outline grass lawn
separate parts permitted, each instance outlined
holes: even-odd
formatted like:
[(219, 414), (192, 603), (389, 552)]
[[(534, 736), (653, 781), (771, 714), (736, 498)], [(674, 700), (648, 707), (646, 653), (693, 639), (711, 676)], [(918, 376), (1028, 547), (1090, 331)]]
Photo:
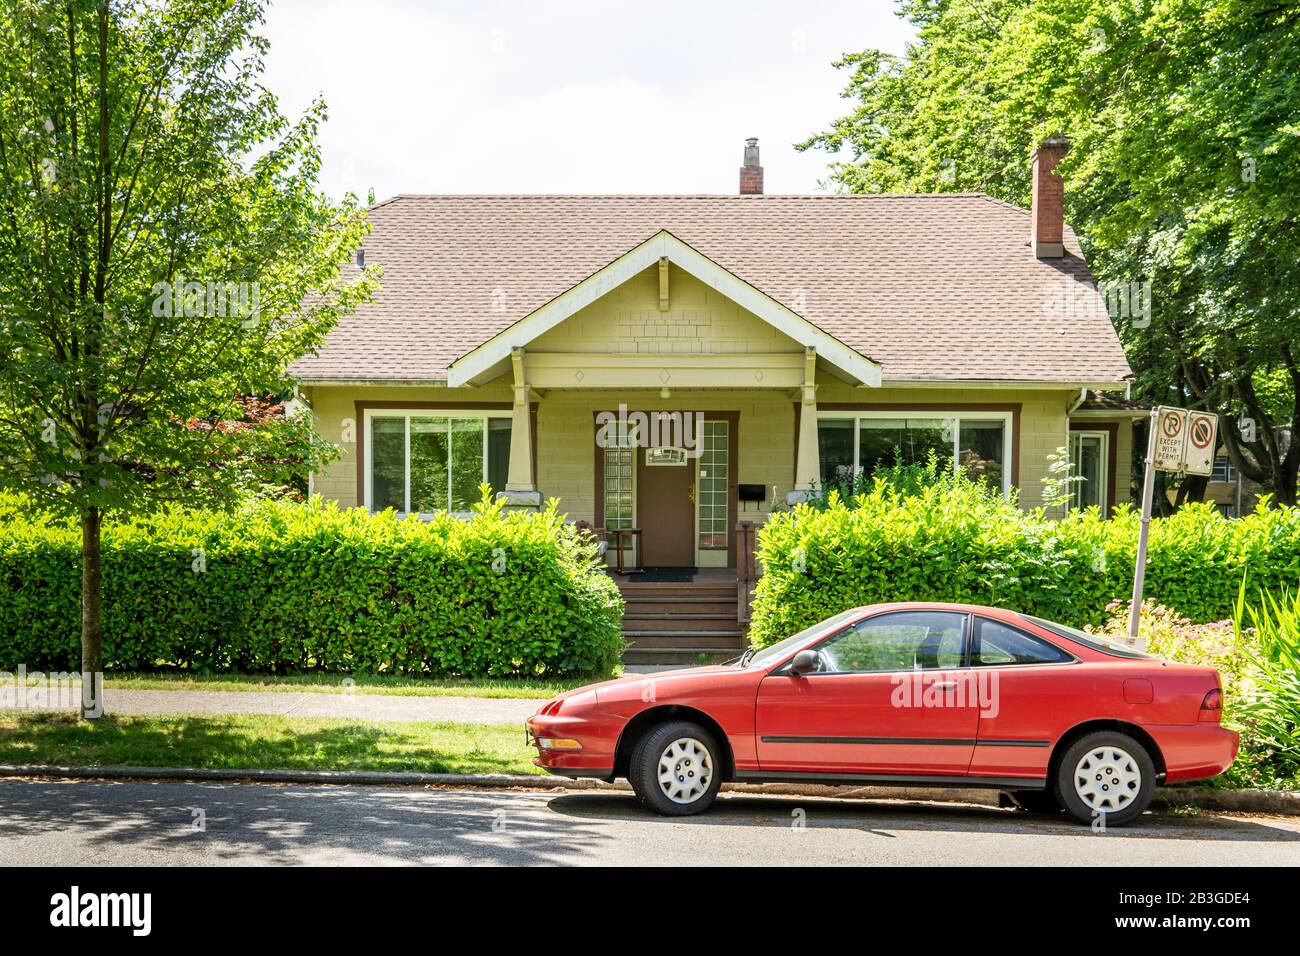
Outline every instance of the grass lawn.
[(518, 727), (451, 723), (399, 723), (261, 715), (163, 716), (107, 716), (90, 722), (65, 714), (4, 712), (0, 714), (0, 763), (94, 766), (109, 765), (164, 766), (195, 768), (354, 770), (465, 773), (541, 774), (530, 761), (536, 750), (526, 746), (523, 731)]
[(495, 698), (546, 698), (595, 681), (590, 677), (564, 679), (496, 678), (428, 679), (379, 675), (308, 674), (287, 676), (230, 674), (208, 675), (177, 673), (111, 673), (105, 674), (105, 686), (109, 688), (150, 690), (264, 691), (346, 693), (409, 696), (453, 696)]

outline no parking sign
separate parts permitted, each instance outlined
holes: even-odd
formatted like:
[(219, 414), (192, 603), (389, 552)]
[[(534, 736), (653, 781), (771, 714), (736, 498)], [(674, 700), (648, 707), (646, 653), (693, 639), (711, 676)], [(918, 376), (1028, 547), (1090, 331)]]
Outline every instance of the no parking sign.
[(1155, 468), (1169, 472), (1183, 472), (1196, 475), (1209, 475), (1212, 471), (1216, 447), (1218, 416), (1212, 413), (1162, 406), (1156, 410), (1151, 460)]
[(1207, 476), (1212, 473), (1216, 447), (1218, 416), (1211, 413), (1193, 411), (1188, 413), (1187, 436), (1184, 464), (1184, 470), (1190, 474)]

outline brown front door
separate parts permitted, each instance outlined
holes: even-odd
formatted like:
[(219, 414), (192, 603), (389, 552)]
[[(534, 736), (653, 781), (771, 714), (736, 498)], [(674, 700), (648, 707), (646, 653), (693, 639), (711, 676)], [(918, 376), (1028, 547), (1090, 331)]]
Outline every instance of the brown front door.
[(637, 451), (637, 522), (642, 531), (642, 564), (647, 567), (694, 567), (693, 527), (694, 515), (694, 459), (688, 459), (685, 465), (646, 466), (645, 449), (640, 447)]

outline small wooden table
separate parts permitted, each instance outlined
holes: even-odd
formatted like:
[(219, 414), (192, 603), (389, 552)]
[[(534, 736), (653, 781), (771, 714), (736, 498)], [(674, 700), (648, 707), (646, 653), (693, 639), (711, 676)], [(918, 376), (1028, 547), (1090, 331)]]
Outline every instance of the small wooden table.
[[(613, 535), (615, 542), (614, 546), (617, 554), (617, 573), (623, 575), (641, 573), (645, 570), (641, 563), (640, 543), (641, 537), (641, 528), (626, 528), (624, 529), (607, 529), (607, 533)], [(625, 546), (624, 542), (625, 536), (630, 537), (633, 551), (636, 561), (635, 567), (625, 569), (625, 562), (624, 558)]]

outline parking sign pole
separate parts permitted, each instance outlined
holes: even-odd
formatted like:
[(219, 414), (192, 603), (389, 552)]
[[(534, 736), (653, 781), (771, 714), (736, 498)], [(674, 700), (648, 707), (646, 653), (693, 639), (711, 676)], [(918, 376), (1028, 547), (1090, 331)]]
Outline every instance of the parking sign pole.
[(1149, 422), (1149, 434), (1142, 497), (1140, 526), (1135, 563), (1135, 569), (1129, 625), (1129, 643), (1135, 647), (1140, 646), (1139, 627), (1140, 611), (1143, 598), (1144, 579), (1149, 529), (1151, 520), (1154, 487), (1156, 442), (1159, 414), (1159, 408), (1152, 410)]

